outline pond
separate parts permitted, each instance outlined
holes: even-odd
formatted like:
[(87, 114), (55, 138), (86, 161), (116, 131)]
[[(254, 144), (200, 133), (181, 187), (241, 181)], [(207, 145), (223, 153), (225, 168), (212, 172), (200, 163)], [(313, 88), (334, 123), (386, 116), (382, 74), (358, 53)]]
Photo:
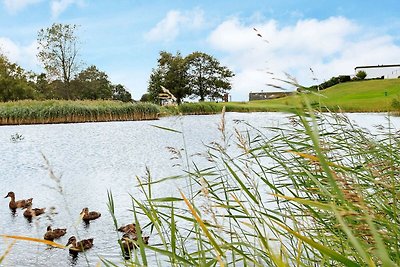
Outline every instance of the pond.
[[(84, 254), (74, 257), (64, 250), (48, 247), (42, 244), (23, 241), (16, 242), (4, 260), (1, 266), (93, 266), (99, 262), (101, 256), (118, 264), (121, 260), (119, 247), (117, 242), (118, 236), (107, 208), (107, 189), (112, 192), (116, 206), (115, 213), (120, 225), (129, 223), (133, 220), (131, 199), (130, 195), (140, 196), (137, 179), (145, 175), (147, 167), (154, 179), (181, 174), (186, 161), (178, 158), (170, 151), (178, 151), (189, 156), (190, 160), (205, 166), (208, 161), (200, 154), (206, 151), (205, 145), (214, 141), (221, 142), (221, 134), (218, 127), (222, 115), (168, 117), (155, 121), (112, 122), (100, 123), (8, 126), (0, 127), (0, 192), (2, 198), (10, 191), (14, 191), (18, 200), (33, 197), (33, 207), (46, 207), (46, 213), (31, 221), (25, 219), (20, 209), (13, 213), (8, 207), (8, 199), (1, 198), (0, 213), (0, 234), (15, 235), (43, 238), (47, 226), (67, 228), (67, 234), (55, 242), (65, 245), (70, 235), (78, 235), (80, 239), (94, 238), (94, 246)], [(280, 113), (226, 113), (227, 133), (234, 134), (234, 127), (245, 128), (245, 124), (237, 124), (236, 121), (243, 120), (257, 127), (270, 126), (278, 126), (287, 122), (287, 115)], [(385, 114), (348, 114), (349, 118), (368, 129), (377, 124), (387, 125)], [(174, 195), (185, 184), (179, 184), (179, 180), (163, 183), (154, 193), (161, 196)], [(79, 214), (84, 207), (101, 212), (102, 216), (88, 225), (80, 221)], [(4, 253), (12, 240), (8, 239), (0, 239), (0, 256)], [(400, 118), (391, 118), (391, 122), (397, 129), (400, 125)], [(58, 184), (49, 174), (49, 167), (60, 180)], [(162, 127), (174, 129), (183, 133), (161, 129)], [(62, 192), (57, 191), (56, 186), (61, 186)]]

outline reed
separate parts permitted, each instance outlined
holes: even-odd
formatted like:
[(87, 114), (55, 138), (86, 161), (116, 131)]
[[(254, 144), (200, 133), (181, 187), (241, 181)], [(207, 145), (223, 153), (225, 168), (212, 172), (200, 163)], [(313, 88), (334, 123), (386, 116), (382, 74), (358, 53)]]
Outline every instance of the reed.
[[(197, 163), (185, 170), (182, 176), (155, 180), (150, 177), (138, 181), (144, 196), (132, 197), (134, 205), (132, 210), (152, 236), (152, 244), (140, 247), (157, 255), (157, 263), (162, 266), (166, 263), (176, 266), (393, 266), (400, 264), (400, 245), (398, 241), (400, 235), (398, 190), (400, 166), (400, 157), (397, 152), (400, 147), (400, 140), (388, 122), (388, 127), (381, 127), (373, 134), (350, 122), (345, 115), (333, 113), (315, 114), (308, 103), (306, 108), (293, 111), (286, 124), (279, 127), (257, 129), (248, 124), (246, 131), (234, 131), (235, 145), (242, 150), (239, 156), (231, 156), (227, 149), (231, 139), (223, 126), (225, 122), (221, 121), (221, 140), (208, 146), (207, 155), (210, 165), (202, 169), (197, 168)], [(187, 179), (190, 186), (183, 188), (175, 194), (154, 198), (152, 194), (153, 188), (172, 179)], [(135, 256), (129, 264), (143, 265), (149, 258)], [(182, 134), (177, 130), (171, 129), (172, 134)]]
[(157, 119), (160, 111), (158, 106), (148, 103), (127, 103), (116, 101), (74, 101), (52, 100), (41, 101), (27, 100), (21, 101), (0, 103), (0, 125), (58, 123), (94, 122), (103, 121), (116, 121), (139, 120), (144, 120)]

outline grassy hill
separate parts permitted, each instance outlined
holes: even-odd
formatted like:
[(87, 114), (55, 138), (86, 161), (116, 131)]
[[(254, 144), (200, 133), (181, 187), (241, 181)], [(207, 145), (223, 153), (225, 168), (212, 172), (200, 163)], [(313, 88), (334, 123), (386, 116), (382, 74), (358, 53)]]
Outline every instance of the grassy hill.
[[(372, 80), (352, 82), (342, 83), (321, 91), (319, 96), (312, 94), (307, 95), (308, 100), (315, 105), (321, 103), (321, 106), (325, 106), (332, 110), (336, 110), (339, 108), (344, 111), (355, 112), (382, 112), (392, 110), (391, 104), (393, 99), (400, 99), (400, 79), (389, 79), (385, 80)], [(279, 104), (298, 105), (302, 100), (302, 95), (296, 95), (279, 99), (268, 101), (270, 105), (271, 103)]]
[(385, 80), (368, 80), (342, 83), (321, 91), (319, 93), (320, 96), (314, 93), (304, 93), (273, 100), (265, 100), (246, 102), (241, 102), (219, 103), (219, 105), (226, 105), (227, 111), (266, 111), (279, 109), (279, 106), (301, 106), (306, 97), (313, 106), (326, 107), (331, 110), (340, 110), (348, 112), (386, 112), (394, 109), (391, 106), (393, 99), (400, 99), (400, 79), (389, 79)]

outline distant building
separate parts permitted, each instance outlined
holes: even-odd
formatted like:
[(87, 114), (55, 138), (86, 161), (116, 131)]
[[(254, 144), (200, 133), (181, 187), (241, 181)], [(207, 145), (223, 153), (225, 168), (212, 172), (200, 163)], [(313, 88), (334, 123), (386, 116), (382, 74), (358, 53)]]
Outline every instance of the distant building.
[(355, 69), (355, 74), (356, 74), (360, 71), (365, 71), (367, 75), (366, 77), (367, 79), (378, 78), (390, 79), (395, 78), (399, 78), (400, 76), (400, 64), (395, 64), (391, 65), (381, 65), (361, 66), (357, 66)]
[(293, 94), (293, 92), (253, 92), (255, 93), (251, 92), (249, 94), (249, 101), (258, 100), (268, 100), (273, 99), (280, 98)]

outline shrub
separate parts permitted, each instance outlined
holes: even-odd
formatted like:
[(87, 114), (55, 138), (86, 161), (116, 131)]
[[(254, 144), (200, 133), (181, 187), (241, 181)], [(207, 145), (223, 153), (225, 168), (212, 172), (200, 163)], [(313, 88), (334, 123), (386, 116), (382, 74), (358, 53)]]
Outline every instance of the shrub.
[(357, 78), (361, 80), (365, 79), (367, 75), (367, 73), (366, 72), (361, 70), (362, 71), (358, 71), (356, 75)]

